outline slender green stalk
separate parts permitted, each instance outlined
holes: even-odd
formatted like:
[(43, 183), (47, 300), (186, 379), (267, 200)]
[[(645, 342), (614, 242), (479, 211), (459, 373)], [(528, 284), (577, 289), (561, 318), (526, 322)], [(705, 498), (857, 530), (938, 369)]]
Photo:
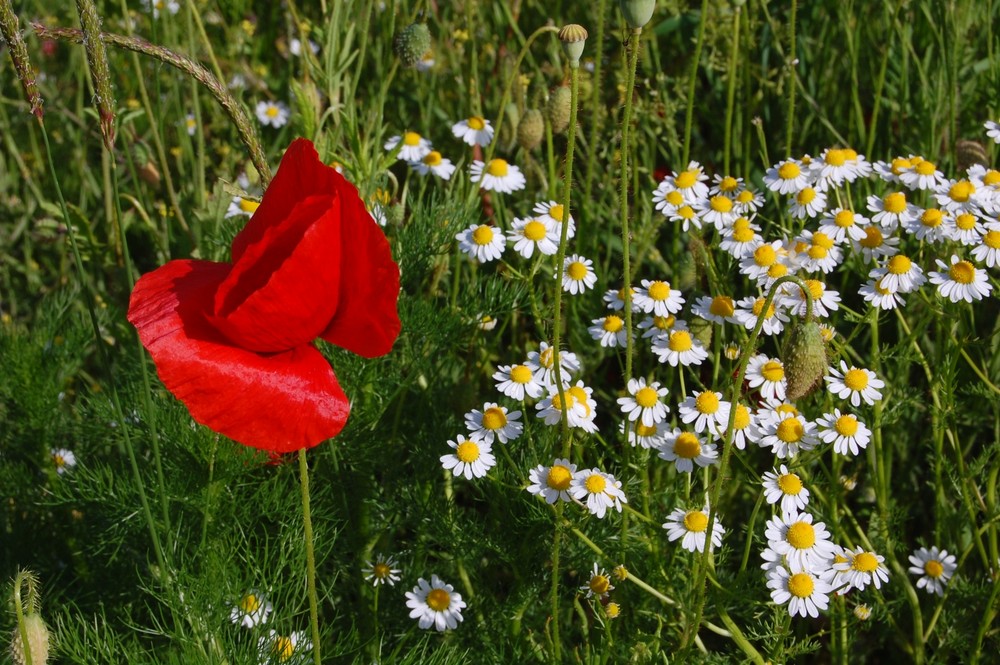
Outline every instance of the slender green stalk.
[(736, 85), (739, 78), (738, 74), (739, 68), (738, 60), (741, 7), (737, 6), (733, 8), (733, 17), (731, 30), (732, 34), (730, 48), (730, 57), (727, 70), (727, 90), (726, 115), (724, 129), (724, 160), (723, 175), (730, 175), (732, 130), (732, 125), (734, 110)]
[(561, 544), (563, 532), (562, 524), (563, 502), (559, 500), (555, 506), (555, 519), (553, 544), (551, 553), (552, 565), (552, 575), (550, 593), (551, 631), (553, 662), (558, 663), (562, 661), (560, 632), (559, 605), (559, 579)]
[(694, 102), (697, 86), (697, 76), (701, 53), (705, 38), (708, 8), (709, 4), (708, 0), (702, 0), (699, 22), (699, 31), (689, 73), (689, 77), (687, 93), (687, 104), (685, 118), (685, 133), (683, 149), (683, 156), (681, 162), (685, 169), (689, 161), (691, 136), (693, 124)]
[(790, 41), (788, 58), (790, 70), (787, 117), (786, 138), (786, 157), (790, 158), (792, 154), (795, 119), (795, 101), (797, 85), (797, 65), (798, 67), (796, 36), (797, 0), (791, 0), (790, 19), (789, 18)]
[[(25, 605), (29, 614), (37, 612), (37, 596), (34, 589), (35, 577), (29, 572), (22, 570), (16, 574), (13, 585), (13, 602), (15, 611), (17, 631), (20, 637), (25, 665), (33, 665), (33, 654), (25, 620)], [(22, 599), (22, 586), (27, 588), (27, 596)]]
[(307, 565), (307, 580), (310, 614), (310, 621), (313, 646), (313, 658), (315, 665), (322, 665), (321, 654), (321, 646), (318, 617), (318, 600), (316, 588), (316, 569), (313, 532), (311, 517), (308, 464), (306, 457), (306, 449), (302, 448), (298, 452), (305, 541)]
[[(625, 377), (626, 384), (632, 377), (633, 351), (634, 353), (631, 280), (629, 215), (629, 174), (630, 128), (639, 46), (642, 28), (633, 28), (628, 44), (628, 66), (625, 93), (625, 104), (621, 128), (620, 169), (620, 185), (619, 200), (622, 231), (623, 275), (623, 293), (626, 340)], [(625, 434), (627, 441), (627, 430)]]

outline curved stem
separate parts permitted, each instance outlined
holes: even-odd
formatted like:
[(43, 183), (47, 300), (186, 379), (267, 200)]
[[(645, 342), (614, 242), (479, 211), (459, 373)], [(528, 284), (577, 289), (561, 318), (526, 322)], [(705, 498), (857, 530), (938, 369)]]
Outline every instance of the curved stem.
[(306, 458), (306, 448), (301, 448), (298, 453), (302, 503), (307, 565), (307, 580), (310, 614), (310, 621), (313, 645), (312, 653), (315, 665), (322, 665), (320, 637), (318, 618), (318, 600), (316, 588), (316, 569), (313, 533), (311, 517), (308, 466)]

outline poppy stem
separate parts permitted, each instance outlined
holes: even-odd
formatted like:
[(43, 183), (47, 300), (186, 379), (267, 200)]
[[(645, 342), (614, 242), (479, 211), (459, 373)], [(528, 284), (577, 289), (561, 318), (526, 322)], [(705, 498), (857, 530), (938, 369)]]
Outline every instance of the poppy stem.
[(302, 498), (303, 516), (307, 563), (307, 578), (310, 612), (310, 620), (313, 646), (312, 651), (315, 665), (321, 665), (321, 658), (320, 637), (318, 619), (318, 601), (316, 589), (316, 571), (313, 532), (311, 520), (308, 466), (306, 458), (306, 448), (301, 448), (298, 453)]

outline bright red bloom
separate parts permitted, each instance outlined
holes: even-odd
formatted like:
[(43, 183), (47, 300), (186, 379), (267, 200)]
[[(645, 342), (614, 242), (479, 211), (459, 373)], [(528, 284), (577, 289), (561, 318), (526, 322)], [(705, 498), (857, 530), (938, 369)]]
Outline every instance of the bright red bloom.
[(399, 289), (399, 272), (384, 234), (365, 208), (355, 188), (338, 173), (321, 162), (311, 142), (298, 138), (288, 149), (254, 216), (232, 242), (232, 264), (197, 260), (175, 260), (140, 278), (132, 292), (128, 316), (153, 359), (162, 383), (185, 404), (196, 421), (242, 444), (278, 453), (314, 446), (340, 432), (351, 409), (330, 365), (312, 343), (317, 337), (371, 359), (389, 352), (401, 328), (396, 308)]

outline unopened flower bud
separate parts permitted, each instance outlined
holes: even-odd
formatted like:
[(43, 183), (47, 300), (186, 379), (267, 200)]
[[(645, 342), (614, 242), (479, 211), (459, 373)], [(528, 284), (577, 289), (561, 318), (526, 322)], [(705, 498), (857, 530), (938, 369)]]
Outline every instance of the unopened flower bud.
[(571, 68), (578, 68), (588, 34), (587, 30), (578, 24), (569, 24), (560, 29), (558, 35), (561, 40)]
[(560, 133), (566, 130), (569, 125), (571, 113), (571, 91), (569, 87), (561, 86), (554, 90), (549, 99), (546, 108), (546, 114), (552, 129), (553, 133)]
[(519, 145), (524, 149), (530, 151), (538, 147), (544, 137), (544, 119), (541, 111), (534, 109), (528, 109), (523, 116), (517, 126), (517, 140)]
[(394, 49), (402, 64), (407, 67), (415, 67), (431, 48), (431, 38), (429, 30), (425, 23), (415, 23), (408, 26), (396, 35), (394, 42)]
[(655, 0), (619, 0), (620, 9), (628, 26), (633, 30), (638, 30), (644, 27), (650, 20), (655, 9), (656, 4)]
[(29, 614), (23, 617), (24, 632), (27, 637), (27, 644), (22, 639), (21, 629), (15, 628), (10, 647), (11, 660), (17, 665), (24, 665), (30, 661), (33, 665), (47, 665), (50, 647), (50, 636), (48, 628), (39, 614)]
[(793, 327), (782, 354), (782, 359), (787, 379), (786, 396), (789, 401), (795, 401), (809, 394), (821, 385), (828, 366), (825, 346), (820, 328), (816, 322), (811, 321), (807, 323), (797, 322)]
[(856, 618), (862, 621), (865, 621), (869, 619), (871, 615), (871, 609), (868, 605), (864, 604), (859, 604), (854, 608), (853, 612)]

